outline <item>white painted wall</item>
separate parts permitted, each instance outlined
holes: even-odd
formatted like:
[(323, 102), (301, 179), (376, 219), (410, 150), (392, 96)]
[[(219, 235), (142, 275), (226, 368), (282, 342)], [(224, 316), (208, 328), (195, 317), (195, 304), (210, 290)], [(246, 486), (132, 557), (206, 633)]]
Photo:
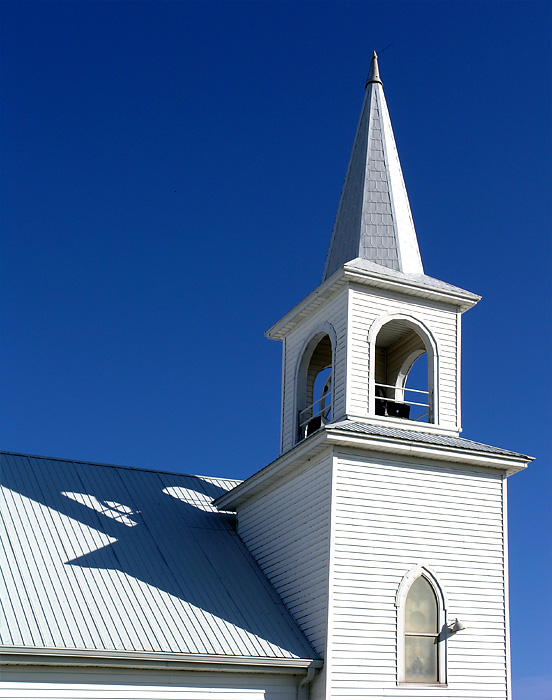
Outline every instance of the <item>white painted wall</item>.
[[(324, 659), (328, 610), (328, 576), (330, 561), (330, 546), (331, 474), (332, 458), (329, 450), (326, 456), (300, 466), (295, 474), (285, 481), (240, 507), (238, 515), (238, 532), (319, 655)], [(322, 673), (317, 676), (311, 690), (311, 700), (325, 697), (323, 691)]]
[[(391, 319), (397, 316), (418, 320), (434, 339), (436, 347), (436, 414), (435, 425), (449, 431), (459, 432), (460, 426), (460, 336), (459, 311), (455, 306), (432, 302), (426, 299), (373, 289), (355, 283), (347, 289), (341, 290), (293, 328), (284, 339), (283, 355), (281, 453), (287, 452), (295, 444), (297, 423), (296, 382), (298, 365), (309, 340), (328, 323), (333, 328), (337, 339), (334, 350), (333, 405), (333, 420), (339, 420), (345, 417), (370, 419), (369, 404), (370, 378), (370, 335), (383, 319)], [(408, 423), (401, 421), (402, 427), (408, 427)]]
[[(431, 466), (407, 460), (372, 460), (361, 454), (341, 453), (337, 461), (332, 519), (334, 558), (332, 562), (332, 630), (327, 653), (331, 660), (328, 682), (328, 697), (348, 699), (372, 697), (506, 699), (507, 657), (505, 626), (506, 613), (502, 476), (499, 471), (481, 468), (465, 469), (444, 464)], [(450, 638), (447, 644), (448, 687), (421, 689), (397, 687), (397, 613), (395, 597), (402, 578), (419, 562), (425, 563), (436, 573), (449, 599), (448, 619), (460, 618), (467, 629)]]
[[(506, 633), (507, 615), (504, 479), (501, 470), (389, 456), (341, 446), (310, 464), (297, 464), (296, 471), (285, 480), (239, 507), (237, 530), (321, 657), (325, 659), (325, 667), (312, 685), (312, 700), (346, 700), (387, 697), (477, 700), (507, 700), (509, 658)], [(434, 573), (448, 600), (447, 621), (458, 618), (467, 628), (447, 640), (447, 686), (427, 687), (398, 686), (398, 620), (396, 597), (401, 581), (414, 566), (421, 563)]]
[(75, 668), (32, 666), (7, 666), (2, 669), (0, 685), (0, 696), (5, 700), (171, 700), (296, 700), (299, 677), (274, 674), (208, 673), (200, 672), (125, 670), (110, 670), (94, 668)]

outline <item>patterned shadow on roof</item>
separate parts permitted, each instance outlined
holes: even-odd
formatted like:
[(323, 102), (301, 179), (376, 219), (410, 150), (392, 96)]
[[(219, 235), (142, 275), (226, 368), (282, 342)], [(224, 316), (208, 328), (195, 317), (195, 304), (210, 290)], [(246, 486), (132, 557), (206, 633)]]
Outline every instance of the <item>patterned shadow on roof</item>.
[(234, 530), (234, 515), (217, 512), (209, 503), (235, 485), (233, 481), (6, 454), (2, 454), (3, 503), (1, 507), (6, 521), (6, 576), (9, 599), (14, 599), (14, 615), (3, 624), (4, 644), (74, 648), (145, 650), (255, 656), (317, 658), (284, 605)]

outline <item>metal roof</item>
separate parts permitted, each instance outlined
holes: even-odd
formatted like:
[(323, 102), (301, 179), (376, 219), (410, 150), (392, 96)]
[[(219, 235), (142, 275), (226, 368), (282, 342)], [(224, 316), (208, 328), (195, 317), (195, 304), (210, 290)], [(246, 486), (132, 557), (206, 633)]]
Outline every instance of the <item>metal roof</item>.
[(327, 279), (346, 262), (358, 257), (395, 270), (423, 274), (423, 268), (409, 202), (378, 68), (377, 57), (374, 51), (363, 105), (339, 205), (325, 267), (323, 281)]
[(427, 432), (410, 430), (399, 428), (377, 425), (347, 420), (338, 423), (328, 424), (326, 429), (384, 437), (395, 438), (410, 442), (423, 443), (432, 445), (470, 450), (531, 460), (532, 458), (522, 454), (463, 438)]
[(374, 273), (390, 279), (412, 284), (416, 284), (424, 288), (449, 292), (462, 295), (468, 297), (475, 303), (482, 297), (457, 286), (427, 275), (423, 273), (408, 273), (392, 269), (365, 259), (360, 258), (356, 258), (346, 263), (346, 268), (359, 270), (370, 273)]
[(316, 654), (234, 530), (234, 514), (219, 512), (210, 502), (239, 483), (233, 480), (209, 478), (0, 452), (2, 485), (1, 507), (2, 533), (2, 596), (1, 643), (8, 646), (92, 650), (144, 651), (289, 659), (317, 659)]

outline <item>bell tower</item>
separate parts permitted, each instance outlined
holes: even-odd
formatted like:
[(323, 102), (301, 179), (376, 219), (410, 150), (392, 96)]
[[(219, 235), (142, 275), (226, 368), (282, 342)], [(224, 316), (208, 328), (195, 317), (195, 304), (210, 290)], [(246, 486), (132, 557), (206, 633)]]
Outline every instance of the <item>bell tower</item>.
[[(336, 218), (321, 285), (267, 332), (267, 336), (284, 342), (283, 402), (281, 451), (285, 452), (323, 426), (343, 420), (456, 436), (460, 434), (460, 336), (461, 314), (479, 301), (479, 296), (425, 275), (375, 53), (374, 53), (355, 139)], [(408, 379), (415, 362), (417, 367), (415, 383)]]
[(460, 364), (462, 314), (480, 300), (478, 295), (425, 275), (377, 62), (374, 52), (360, 117), (320, 286), (267, 331), (267, 337), (283, 341), (281, 444), (279, 458), (216, 501), (218, 507), (238, 512), (238, 532), (325, 663), (311, 685), (310, 700), (398, 697), (509, 699), (509, 673), (506, 502), (506, 477), (526, 467), (531, 457), (461, 438)]

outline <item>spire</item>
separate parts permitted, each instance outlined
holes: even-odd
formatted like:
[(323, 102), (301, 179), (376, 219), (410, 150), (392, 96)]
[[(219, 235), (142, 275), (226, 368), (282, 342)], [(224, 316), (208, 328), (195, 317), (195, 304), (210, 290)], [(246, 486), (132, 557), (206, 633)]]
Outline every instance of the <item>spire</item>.
[(344, 264), (356, 258), (361, 258), (401, 272), (424, 274), (410, 207), (379, 72), (377, 54), (373, 52), (364, 101), (339, 205), (325, 267), (323, 281), (329, 277)]
[(378, 57), (375, 50), (374, 50), (372, 55), (369, 75), (366, 83), (365, 88), (367, 88), (369, 84), (374, 82), (378, 82), (383, 85), (379, 75)]

